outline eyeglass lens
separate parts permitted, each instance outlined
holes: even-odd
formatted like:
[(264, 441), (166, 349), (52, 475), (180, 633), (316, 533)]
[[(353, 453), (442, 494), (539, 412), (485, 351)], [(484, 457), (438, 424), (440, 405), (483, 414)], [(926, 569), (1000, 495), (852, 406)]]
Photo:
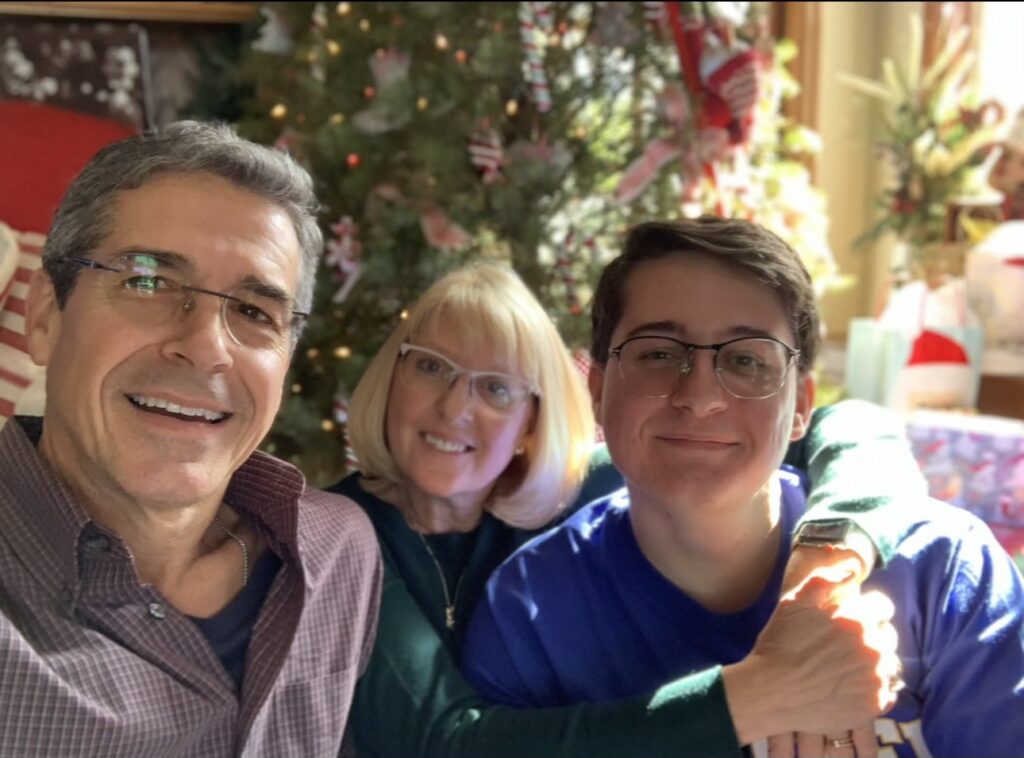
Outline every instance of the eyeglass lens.
[(131, 254), (116, 258), (106, 267), (95, 270), (107, 275), (99, 280), (113, 303), (125, 318), (144, 325), (161, 326), (195, 307), (197, 297), (203, 295), (221, 298), (221, 313), (229, 335), (239, 344), (251, 347), (277, 347), (288, 342), (293, 319), (291, 305), (288, 301), (261, 294), (249, 285), (238, 287), (225, 294), (192, 286), (181, 269), (152, 255)]
[[(744, 399), (761, 399), (772, 395), (782, 388), (791, 359), (789, 350), (781, 343), (771, 339), (749, 338), (727, 343), (714, 352), (715, 372), (721, 385), (733, 396)], [(670, 339), (655, 337), (639, 337), (627, 341), (621, 347), (618, 355), (621, 375), (637, 394), (652, 397), (665, 397), (674, 393), (692, 369), (698, 350)]]
[(501, 412), (510, 412), (532, 394), (526, 382), (514, 376), (500, 373), (478, 373), (463, 369), (442, 356), (426, 349), (408, 346), (403, 357), (404, 370), (409, 378), (418, 385), (427, 387), (438, 393), (445, 392), (455, 384), (462, 375), (469, 375), (470, 394), (477, 397), (490, 407)]

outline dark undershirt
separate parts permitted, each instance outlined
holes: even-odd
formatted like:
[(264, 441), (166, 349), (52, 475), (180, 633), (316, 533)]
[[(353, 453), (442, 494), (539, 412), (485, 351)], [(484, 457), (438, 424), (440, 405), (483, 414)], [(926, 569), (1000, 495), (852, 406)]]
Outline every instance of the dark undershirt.
[(189, 617), (209, 642), (216, 654), (235, 683), (237, 691), (241, 691), (246, 659), (246, 653), (259, 612), (273, 582), (282, 564), (281, 559), (268, 548), (257, 562), (247, 584), (220, 612), (209, 618)]

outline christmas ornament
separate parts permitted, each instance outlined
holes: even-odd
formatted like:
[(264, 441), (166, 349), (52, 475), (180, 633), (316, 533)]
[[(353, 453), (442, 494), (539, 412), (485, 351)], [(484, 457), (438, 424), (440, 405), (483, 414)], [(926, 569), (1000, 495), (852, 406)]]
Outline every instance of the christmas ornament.
[(503, 150), (498, 132), (489, 126), (489, 120), (485, 122), (471, 134), (468, 148), (472, 165), (482, 172), (482, 180), (485, 185), (492, 184), (502, 178), (500, 170), (503, 162)]
[(433, 247), (443, 250), (457, 250), (466, 246), (472, 238), (464, 229), (454, 222), (437, 206), (428, 210), (421, 215), (421, 227), (425, 240)]
[(294, 157), (301, 162), (305, 162), (305, 155), (303, 147), (304, 138), (303, 135), (290, 127), (285, 127), (274, 143), (273, 147)]
[(349, 417), (348, 394), (342, 387), (333, 399), (332, 408), (332, 415), (335, 422), (340, 425), (346, 425)]
[(730, 145), (745, 145), (749, 143), (754, 123), (764, 67), (761, 55), (756, 50), (746, 49), (737, 42), (731, 46), (719, 45), (708, 48), (701, 60), (701, 74), (705, 92), (703, 105), (706, 116), (705, 125), (724, 129), (728, 133)]
[(623, 204), (631, 202), (645, 190), (658, 174), (662, 167), (681, 155), (682, 150), (675, 140), (657, 139), (648, 144), (643, 154), (629, 165), (625, 171), (615, 193), (615, 200)]
[(375, 100), (372, 105), (353, 116), (353, 125), (362, 132), (369, 134), (380, 134), (396, 130), (405, 126), (412, 119), (412, 110), (409, 96), (402, 94), (402, 89), (408, 86), (410, 61), (409, 55), (392, 47), (383, 53), (370, 56), (369, 65), (375, 86), (364, 88), (364, 97)]
[(547, 113), (551, 107), (550, 89), (544, 67), (544, 52), (547, 35), (554, 29), (549, 2), (519, 2), (518, 11), (521, 41), (524, 51), (524, 61), (523, 65), (524, 77), (530, 87), (537, 109), (541, 113)]
[(294, 41), (288, 28), (283, 22), (280, 14), (272, 7), (265, 4), (260, 8), (260, 13), (265, 19), (259, 30), (259, 38), (251, 44), (252, 49), (262, 52), (282, 56), (290, 54), (294, 48)]
[(335, 236), (327, 242), (327, 254), (323, 262), (334, 272), (334, 279), (341, 281), (341, 286), (332, 298), (332, 303), (339, 304), (345, 301), (362, 274), (363, 265), (360, 259), (362, 250), (361, 243), (358, 239), (358, 228), (351, 216), (344, 216), (331, 226), (331, 230)]

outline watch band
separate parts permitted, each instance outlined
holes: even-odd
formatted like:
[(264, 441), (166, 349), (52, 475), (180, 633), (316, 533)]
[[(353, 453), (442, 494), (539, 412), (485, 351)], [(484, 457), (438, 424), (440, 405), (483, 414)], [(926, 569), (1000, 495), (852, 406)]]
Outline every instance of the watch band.
[(862, 561), (866, 576), (875, 567), (877, 556), (875, 546), (865, 532), (853, 522), (848, 520), (832, 520), (821, 522), (809, 521), (801, 524), (794, 535), (793, 547), (803, 547), (836, 550), (847, 550), (856, 553)]

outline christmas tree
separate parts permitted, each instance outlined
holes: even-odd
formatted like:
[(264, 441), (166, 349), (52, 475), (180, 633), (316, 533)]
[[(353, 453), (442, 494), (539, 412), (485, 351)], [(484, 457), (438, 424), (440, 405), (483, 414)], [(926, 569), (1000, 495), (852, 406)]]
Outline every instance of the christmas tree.
[(797, 154), (813, 147), (813, 135), (782, 119), (780, 102), (797, 91), (783, 66), (794, 51), (769, 39), (755, 6), (742, 3), (344, 3), (266, 3), (260, 28), (231, 76), (251, 91), (236, 125), (245, 136), (286, 149), (310, 169), (324, 207), (322, 219), (328, 246), (313, 315), (296, 354), (284, 405), (266, 449), (299, 465), (315, 484), (334, 481), (346, 466), (344, 429), (348, 391), (417, 295), (442, 273), (474, 257), (509, 261), (543, 302), (571, 347), (585, 346), (590, 333), (586, 309), (592, 283), (628, 225), (639, 220), (714, 212), (757, 219), (792, 241), (818, 275), (834, 273), (825, 237), (825, 208)]

